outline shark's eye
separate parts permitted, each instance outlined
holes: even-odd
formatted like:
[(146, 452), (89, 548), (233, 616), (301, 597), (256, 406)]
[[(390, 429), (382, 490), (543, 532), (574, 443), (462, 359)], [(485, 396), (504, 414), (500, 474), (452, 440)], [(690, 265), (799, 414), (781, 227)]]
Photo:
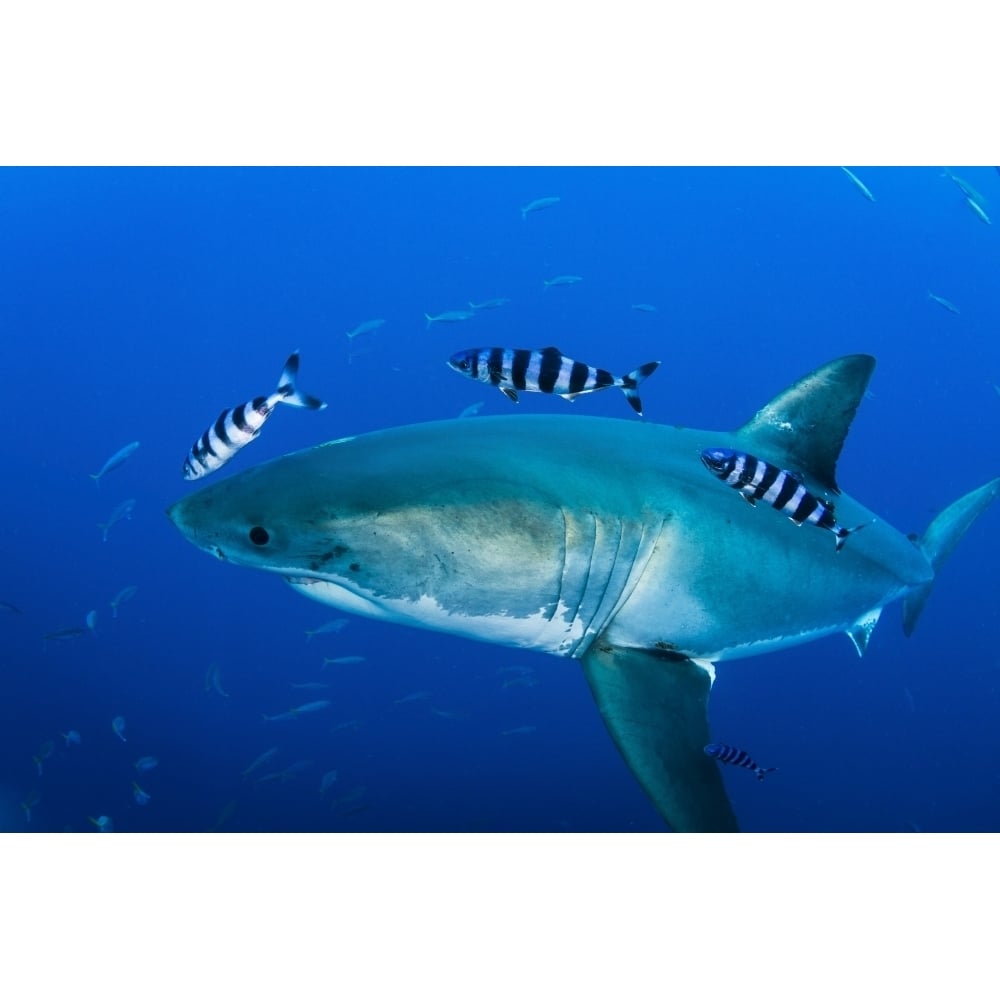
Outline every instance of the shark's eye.
[(259, 546), (266, 545), (269, 541), (269, 534), (262, 526), (254, 526), (249, 533), (249, 537), (252, 543)]

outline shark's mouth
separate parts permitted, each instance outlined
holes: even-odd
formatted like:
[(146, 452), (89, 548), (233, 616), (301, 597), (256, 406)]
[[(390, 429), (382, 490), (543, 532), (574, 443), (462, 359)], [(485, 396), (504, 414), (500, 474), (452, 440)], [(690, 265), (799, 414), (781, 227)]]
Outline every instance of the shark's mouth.
[(372, 618), (394, 619), (393, 615), (386, 612), (381, 603), (372, 596), (363, 594), (340, 583), (317, 577), (285, 574), (284, 579), (293, 589), (306, 596), (345, 611)]

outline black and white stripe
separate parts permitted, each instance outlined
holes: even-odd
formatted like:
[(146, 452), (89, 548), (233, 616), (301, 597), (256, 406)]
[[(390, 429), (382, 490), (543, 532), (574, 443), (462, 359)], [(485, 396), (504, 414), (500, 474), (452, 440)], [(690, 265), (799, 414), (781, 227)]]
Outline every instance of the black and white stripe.
[(637, 390), (638, 385), (658, 367), (659, 362), (650, 362), (621, 377), (616, 377), (606, 370), (593, 367), (567, 357), (557, 348), (523, 349), (490, 347), (468, 349), (452, 356), (448, 363), (453, 369), (477, 381), (493, 385), (514, 402), (518, 401), (517, 391), (534, 391), (554, 394), (572, 400), (581, 395), (614, 386), (622, 389), (633, 409), (642, 416), (642, 405)]
[(835, 535), (837, 552), (841, 549), (846, 538), (862, 526), (848, 530), (837, 523), (833, 505), (812, 494), (798, 478), (789, 472), (747, 453), (721, 448), (705, 449), (701, 455), (702, 462), (712, 473), (736, 490), (753, 506), (759, 499), (785, 514), (797, 525), (812, 524), (830, 531)]
[(778, 768), (761, 768), (745, 750), (724, 744), (713, 743), (704, 746), (703, 750), (706, 755), (722, 762), (745, 768), (755, 772), (759, 780), (763, 780), (766, 773), (774, 772)]
[(296, 350), (288, 359), (282, 371), (277, 388), (270, 396), (259, 396), (250, 401), (222, 412), (216, 420), (193, 445), (184, 462), (182, 472), (185, 479), (195, 480), (217, 470), (257, 437), (263, 425), (279, 403), (311, 409), (323, 409), (325, 403), (298, 390), (294, 384), (299, 366), (299, 355)]

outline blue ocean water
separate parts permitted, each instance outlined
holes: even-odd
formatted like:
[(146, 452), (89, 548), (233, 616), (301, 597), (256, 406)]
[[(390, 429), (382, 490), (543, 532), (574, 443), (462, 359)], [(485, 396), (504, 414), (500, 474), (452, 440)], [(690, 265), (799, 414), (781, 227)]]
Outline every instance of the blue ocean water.
[[(652, 358), (664, 363), (642, 388), (647, 420), (714, 429), (734, 428), (805, 372), (843, 353), (871, 352), (879, 364), (838, 466), (841, 486), (901, 531), (921, 531), (943, 506), (1000, 473), (999, 234), (970, 208), (955, 179), (931, 167), (855, 170), (876, 198), (869, 202), (840, 169), (8, 169), (0, 172), (0, 355), (7, 380), (0, 589), (5, 721), (0, 730), (0, 829), (94, 831), (90, 818), (110, 817), (116, 831), (661, 831), (664, 825), (614, 749), (575, 662), (347, 616), (297, 595), (276, 578), (216, 562), (187, 544), (163, 514), (168, 504), (198, 488), (179, 474), (187, 450), (223, 408), (272, 391), (287, 354), (301, 348), (300, 386), (330, 403), (321, 413), (281, 408), (256, 440), (213, 479), (327, 439), (455, 415), (480, 402), (480, 414), (569, 413), (636, 419), (616, 389), (574, 401), (523, 393), (519, 405), (446, 369), (445, 359), (470, 345), (558, 346), (572, 356), (621, 374)], [(781, 768), (762, 783), (738, 768), (723, 773), (742, 828), (753, 831), (991, 831), (1000, 828), (1000, 703), (996, 569), (1000, 546), (1000, 507), (977, 521), (944, 569), (914, 637), (903, 638), (898, 604), (886, 609), (864, 661), (842, 635), (719, 667), (711, 704), (713, 738), (747, 748), (762, 764)], [(953, 167), (987, 214), (1000, 215), (1000, 177), (993, 167)], [(502, 296), (510, 301), (462, 323), (427, 325), (425, 317)], [(90, 477), (115, 450), (137, 439), (141, 447), (98, 485)], [(286, 723), (262, 718), (317, 699), (332, 704)], [(113, 509), (133, 498), (134, 513), (101, 532)], [(521, 206), (552, 195), (560, 202), (522, 217)], [(545, 288), (560, 273), (582, 276), (576, 285)], [(347, 332), (372, 318), (385, 323), (352, 339)], [(84, 632), (63, 642), (42, 637), (70, 627)], [(137, 589), (113, 614), (110, 601), (128, 586)], [(343, 627), (308, 637), (307, 632), (337, 618)], [(147, 755), (159, 764), (140, 774), (134, 762)]]

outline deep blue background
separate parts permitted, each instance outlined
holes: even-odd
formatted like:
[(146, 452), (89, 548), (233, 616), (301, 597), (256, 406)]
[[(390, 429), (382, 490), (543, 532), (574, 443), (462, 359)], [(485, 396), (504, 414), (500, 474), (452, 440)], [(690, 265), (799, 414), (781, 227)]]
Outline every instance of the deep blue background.
[[(296, 595), (277, 579), (224, 565), (189, 547), (163, 515), (166, 505), (195, 488), (179, 477), (186, 450), (222, 408), (272, 390), (287, 353), (302, 348), (301, 387), (330, 401), (321, 414), (283, 410), (221, 475), (330, 438), (451, 415), (480, 400), (483, 413), (567, 412), (565, 401), (526, 393), (516, 409), (496, 391), (459, 378), (443, 362), (456, 349), (481, 344), (560, 347), (569, 355), (620, 373), (654, 357), (664, 363), (642, 391), (648, 419), (708, 428), (735, 428), (787, 384), (831, 357), (864, 350), (880, 362), (838, 467), (842, 486), (902, 531), (921, 530), (945, 504), (1000, 473), (999, 232), (977, 219), (941, 168), (856, 169), (878, 200), (869, 204), (839, 169), (477, 169), (10, 169), (0, 172), (0, 357), (5, 378), (0, 596), (24, 613), (1, 612), (0, 829), (93, 830), (86, 817), (108, 814), (119, 831), (206, 831), (232, 802), (223, 830), (661, 830), (664, 826), (616, 753), (574, 662), (353, 618), (343, 631), (306, 640), (304, 632), (340, 614)], [(902, 638), (898, 605), (887, 609), (863, 662), (843, 636), (720, 666), (711, 704), (714, 735), (781, 769), (762, 784), (735, 768), (724, 777), (745, 830), (998, 830), (1000, 823), (997, 576), (1000, 510), (992, 509), (973, 528), (943, 572), (914, 638)], [(423, 316), (501, 295), (512, 301), (465, 324), (425, 326)], [(578, 399), (571, 412), (635, 419), (617, 390)], [(273, 745), (280, 751), (262, 774), (312, 760), (289, 781), (240, 780), (251, 760)], [(953, 168), (980, 191), (1000, 224), (1000, 178), (992, 168)], [(265, 723), (260, 716), (325, 696), (333, 706), (289, 723)], [(139, 452), (98, 487), (86, 476), (133, 438)], [(97, 634), (57, 645), (41, 635), (82, 622), (97, 608)], [(134, 519), (113, 526), (106, 544), (96, 526), (126, 497), (137, 498)], [(344, 332), (373, 317), (387, 320), (379, 332), (350, 344)], [(127, 583), (139, 588), (114, 621), (107, 602)], [(522, 220), (519, 206), (551, 194), (562, 202)], [(580, 285), (545, 290), (542, 280), (564, 272), (584, 276)], [(511, 665), (530, 668), (534, 686), (505, 686)], [(32, 757), (48, 739), (57, 746), (40, 777)], [(322, 668), (323, 656), (364, 655), (363, 664)], [(160, 758), (158, 769), (137, 777), (132, 762), (146, 753)], [(926, 298), (931, 290), (960, 306), (958, 317)], [(205, 687), (214, 662), (229, 698)], [(133, 778), (153, 796), (144, 808), (132, 802)], [(290, 682), (328, 682), (329, 691), (293, 691)], [(334, 767), (340, 778), (321, 799), (320, 776)], [(65, 748), (59, 732), (79, 729), (83, 744)], [(125, 716), (127, 744), (110, 730), (113, 716)], [(38, 796), (29, 825), (18, 803)], [(416, 690), (428, 698), (395, 703)]]

